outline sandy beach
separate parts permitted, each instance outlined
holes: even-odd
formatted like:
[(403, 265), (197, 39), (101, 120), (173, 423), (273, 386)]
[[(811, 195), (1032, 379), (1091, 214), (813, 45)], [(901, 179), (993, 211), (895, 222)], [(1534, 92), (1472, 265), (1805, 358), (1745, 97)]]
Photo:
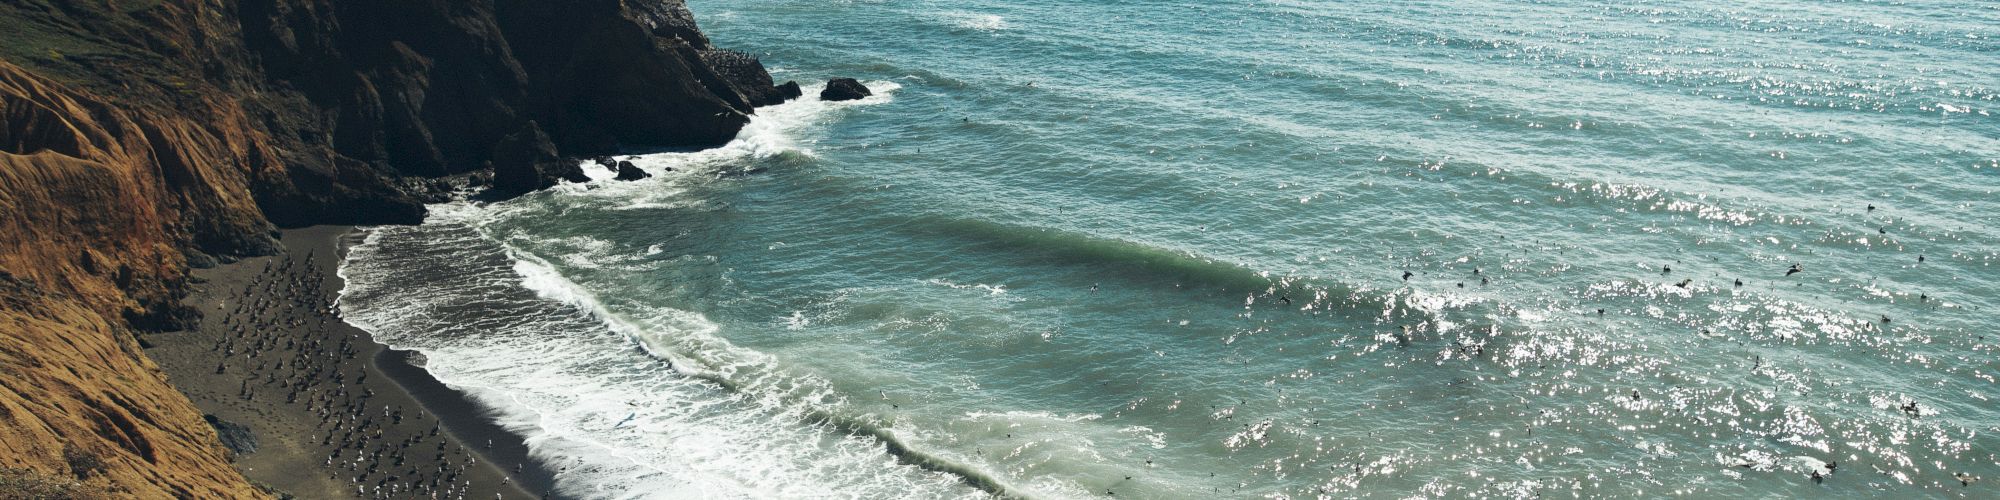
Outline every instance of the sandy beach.
[(553, 475), (530, 460), (521, 439), (491, 422), (476, 404), (434, 379), (418, 365), (421, 356), (376, 344), (367, 333), (340, 320), (334, 307), (342, 282), (335, 272), (345, 248), (362, 234), (346, 226), (321, 226), (283, 232), (287, 252), (197, 271), (188, 301), (206, 316), (195, 330), (144, 336), (147, 352), (203, 412), (218, 420), (218, 432), (236, 453), (235, 464), (247, 477), (272, 490), (302, 498), (541, 498), (550, 494)]

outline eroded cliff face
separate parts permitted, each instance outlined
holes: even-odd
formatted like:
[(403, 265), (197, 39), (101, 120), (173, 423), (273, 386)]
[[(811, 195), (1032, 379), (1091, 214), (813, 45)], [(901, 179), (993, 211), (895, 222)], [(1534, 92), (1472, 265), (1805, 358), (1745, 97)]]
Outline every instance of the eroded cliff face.
[(206, 246), (213, 252), (268, 252), (274, 243), (246, 185), (253, 156), (267, 154), (254, 139), (228, 131), (244, 129), (240, 110), (216, 109), (220, 122), (199, 123), (183, 118), (124, 110), (0, 62), (0, 99), (4, 99), (0, 147), (0, 242), (0, 390), (0, 466), (79, 480), (111, 493), (139, 496), (243, 497), (256, 495), (234, 471), (197, 411), (141, 352), (129, 327), (173, 329), (199, 317), (175, 303), (186, 263), (182, 249)]
[(236, 473), (202, 417), (143, 354), (133, 331), (173, 331), (201, 319), (197, 311), (178, 305), (187, 267), (275, 251), (274, 225), (416, 223), (423, 217), (421, 202), (457, 186), (488, 185), (511, 195), (581, 176), (575, 164), (560, 157), (606, 154), (628, 147), (718, 146), (740, 130), (753, 108), (788, 98), (752, 56), (714, 48), (679, 0), (159, 0), (133, 1), (8, 0), (0, 3), (0, 31), (14, 33), (0, 47), (0, 249), (0, 470), (82, 482), (80, 491), (144, 497), (242, 498), (260, 495)]

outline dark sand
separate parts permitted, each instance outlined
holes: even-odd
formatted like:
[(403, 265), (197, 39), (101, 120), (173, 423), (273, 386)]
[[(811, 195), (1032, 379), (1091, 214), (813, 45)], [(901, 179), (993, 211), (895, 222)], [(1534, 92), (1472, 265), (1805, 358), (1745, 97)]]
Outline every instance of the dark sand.
[(410, 363), (416, 354), (392, 350), (374, 342), (367, 332), (342, 322), (331, 309), (343, 284), (334, 272), (347, 247), (361, 236), (348, 226), (324, 226), (284, 232), (282, 240), (289, 252), (198, 271), (188, 302), (206, 315), (196, 330), (145, 336), (149, 354), (201, 410), (224, 421), (249, 427), (255, 439), (255, 451), (236, 455), (236, 465), (249, 479), (301, 498), (538, 498), (550, 491), (554, 475), (528, 458), (522, 439), (493, 423), (480, 407)]

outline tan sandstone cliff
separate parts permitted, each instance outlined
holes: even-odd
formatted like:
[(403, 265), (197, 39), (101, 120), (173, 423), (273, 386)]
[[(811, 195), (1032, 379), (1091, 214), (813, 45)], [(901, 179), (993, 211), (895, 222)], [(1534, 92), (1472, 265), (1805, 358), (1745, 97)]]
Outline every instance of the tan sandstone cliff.
[(0, 332), (0, 468), (21, 469), (52, 477), (76, 479), (107, 493), (148, 497), (243, 498), (257, 495), (232, 468), (202, 416), (143, 354), (121, 318), (146, 308), (134, 297), (164, 297), (184, 273), (185, 261), (176, 245), (185, 210), (213, 214), (230, 230), (252, 232), (267, 228), (246, 187), (248, 157), (265, 153), (245, 132), (240, 111), (219, 104), (215, 122), (196, 123), (186, 119), (119, 110), (101, 99), (31, 75), (15, 65), (0, 62), (0, 98), (5, 104), (0, 145), (0, 242)]

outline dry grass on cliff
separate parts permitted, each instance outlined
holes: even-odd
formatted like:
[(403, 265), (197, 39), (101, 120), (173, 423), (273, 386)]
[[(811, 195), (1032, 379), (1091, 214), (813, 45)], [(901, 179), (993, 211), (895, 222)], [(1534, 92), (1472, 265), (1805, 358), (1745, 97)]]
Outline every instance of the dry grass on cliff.
[(72, 478), (47, 476), (23, 469), (0, 468), (0, 499), (91, 500), (112, 497), (109, 493), (102, 489)]

